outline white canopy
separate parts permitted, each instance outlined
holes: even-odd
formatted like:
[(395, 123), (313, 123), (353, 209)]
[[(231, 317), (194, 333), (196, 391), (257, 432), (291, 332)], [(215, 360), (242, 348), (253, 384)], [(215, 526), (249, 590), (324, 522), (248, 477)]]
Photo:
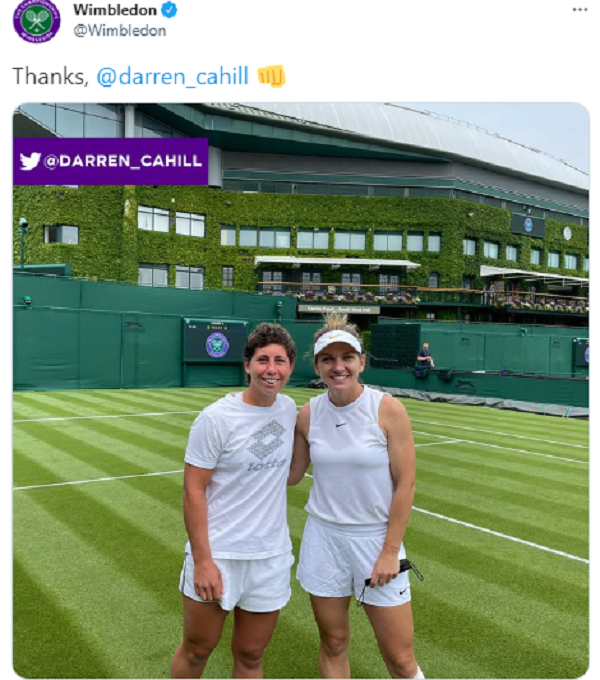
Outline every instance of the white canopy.
[(537, 280), (556, 284), (589, 286), (589, 278), (585, 278), (565, 275), (505, 268), (482, 265), (480, 268), (480, 277), (498, 277), (515, 279), (522, 278), (526, 280)]
[(289, 256), (257, 256), (254, 260), (254, 264), (255, 268), (262, 264), (285, 264), (294, 266), (307, 265), (328, 265), (334, 268), (338, 268), (344, 265), (354, 265), (367, 266), (372, 268), (387, 267), (405, 267), (409, 270), (419, 268), (422, 265), (406, 260), (376, 259), (352, 258), (308, 258)]

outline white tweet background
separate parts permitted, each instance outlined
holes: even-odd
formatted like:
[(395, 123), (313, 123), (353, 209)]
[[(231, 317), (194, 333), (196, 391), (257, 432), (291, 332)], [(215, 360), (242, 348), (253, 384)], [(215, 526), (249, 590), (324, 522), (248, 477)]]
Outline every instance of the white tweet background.
[[(4, 676), (12, 675), (11, 592), (11, 346), (10, 317), (12, 253), (12, 113), (21, 102), (132, 102), (257, 101), (530, 102), (569, 102), (583, 104), (591, 116), (591, 258), (594, 263), (598, 246), (594, 221), (598, 181), (594, 181), (598, 155), (599, 89), (597, 71), (600, 37), (597, 1), (511, 0), (500, 3), (468, 0), (425, 0), (355, 3), (338, 1), (264, 2), (177, 0), (178, 14), (171, 20), (160, 16), (161, 0), (137, 0), (138, 6), (157, 7), (160, 15), (147, 20), (97, 16), (96, 23), (165, 26), (167, 38), (77, 38), (72, 31), (78, 23), (90, 23), (90, 18), (75, 17), (73, 2), (54, 0), (61, 13), (61, 27), (56, 37), (47, 43), (31, 45), (18, 38), (12, 22), (17, 0), (2, 2), (1, 43), (3, 47), (1, 122), (3, 207), (4, 211), (2, 284), (6, 325), (3, 342), (5, 372), (2, 394), (2, 476), (4, 480), (2, 522), (3, 541), (1, 606), (3, 624), (1, 668)], [(130, 66), (132, 71), (183, 71), (187, 74), (218, 69), (248, 64), (250, 76), (249, 86), (214, 86), (192, 90), (181, 86), (114, 86), (107, 90), (96, 83), (97, 70), (108, 66), (118, 71)], [(14, 67), (26, 67), (33, 71), (81, 71), (88, 86), (17, 85)], [(288, 82), (279, 90), (257, 83), (256, 68), (282, 63)], [(597, 465), (592, 464), (591, 527), (595, 526)], [(590, 678), (598, 668), (598, 656), (592, 645)], [(592, 275), (592, 335), (595, 329), (595, 288)], [(591, 581), (593, 625), (597, 590), (593, 577)], [(599, 550), (592, 534), (592, 566)], [(597, 374), (593, 360), (591, 386), (596, 386)], [(591, 419), (593, 443), (599, 428)], [(135, 0), (120, 0), (121, 6), (132, 6)], [(94, 6), (107, 6), (107, 1), (98, 0)]]

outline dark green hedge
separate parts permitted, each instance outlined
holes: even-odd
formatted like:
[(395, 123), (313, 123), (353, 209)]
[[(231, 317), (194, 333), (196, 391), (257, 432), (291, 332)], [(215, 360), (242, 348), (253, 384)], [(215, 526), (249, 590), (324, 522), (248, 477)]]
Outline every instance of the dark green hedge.
[[(139, 262), (205, 267), (205, 287), (221, 288), (221, 266), (235, 266), (235, 289), (255, 291), (259, 276), (254, 268), (255, 255), (292, 255), (310, 257), (356, 257), (386, 259), (409, 259), (422, 265), (404, 278), (403, 284), (427, 286), (430, 272), (438, 272), (440, 287), (462, 287), (463, 276), (474, 276), (476, 287), (480, 287), (479, 268), (481, 264), (532, 270), (547, 271), (547, 251), (556, 250), (574, 254), (579, 258), (579, 270), (552, 270), (559, 273), (583, 276), (583, 256), (588, 255), (588, 228), (571, 223), (573, 238), (567, 244), (561, 236), (565, 223), (550, 219), (546, 220), (546, 239), (540, 240), (511, 234), (511, 212), (499, 208), (450, 199), (428, 199), (385, 197), (359, 197), (244, 194), (201, 187), (180, 186), (104, 187), (85, 186), (78, 189), (55, 187), (14, 187), (14, 262), (19, 262), (19, 241), (16, 231), (19, 217), (26, 217), (31, 225), (26, 241), (26, 263), (68, 262), (72, 265), (72, 275), (131, 281), (137, 281)], [(222, 247), (220, 243), (221, 224), (237, 227), (246, 226), (291, 228), (292, 247), (288, 250), (264, 248)], [(171, 210), (171, 229), (169, 234), (137, 230), (137, 205)], [(187, 237), (175, 234), (175, 211), (206, 214), (206, 238)], [(43, 227), (52, 223), (79, 226), (79, 246), (44, 244)], [(332, 229), (367, 230), (367, 248), (361, 252), (334, 250)], [(328, 228), (330, 236), (328, 250), (305, 250), (295, 248), (297, 228)], [(406, 248), (408, 231), (424, 233), (426, 246), (428, 233), (441, 234), (441, 253), (408, 252)], [(403, 231), (403, 251), (390, 253), (373, 250), (373, 233), (377, 230)], [(483, 240), (497, 241), (501, 257), (507, 244), (518, 245), (518, 262), (483, 258)], [(465, 237), (477, 238), (477, 255), (464, 257), (461, 243)], [(530, 265), (531, 246), (544, 249), (542, 265)], [(341, 281), (341, 271), (326, 270), (326, 280), (335, 283)], [(364, 269), (364, 283), (376, 283), (377, 273)], [(175, 284), (175, 266), (170, 269), (170, 285)]]

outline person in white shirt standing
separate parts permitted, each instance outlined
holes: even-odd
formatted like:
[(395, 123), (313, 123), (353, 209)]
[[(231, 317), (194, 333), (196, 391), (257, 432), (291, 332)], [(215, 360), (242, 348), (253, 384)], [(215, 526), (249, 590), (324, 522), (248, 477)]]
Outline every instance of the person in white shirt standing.
[(286, 515), (286, 483), (292, 453), (296, 408), (292, 399), (279, 393), (289, 380), (296, 356), (296, 347), (289, 333), (279, 325), (263, 323), (257, 326), (248, 338), (244, 350), (244, 366), (250, 385), (242, 392), (228, 395), (203, 410), (192, 425), (185, 457), (183, 500), (185, 525), (189, 537), (179, 587), (183, 595), (183, 641), (174, 654), (171, 670), (172, 678), (200, 678), (210, 655), (220, 640), (225, 619), (234, 610), (232, 645), (234, 661), (232, 678), (261, 678), (263, 653), (273, 634), (280, 609), (291, 599), (290, 570), (294, 560)]
[(306, 509), (309, 514), (302, 541), (297, 576), (302, 587), (309, 593), (320, 635), (319, 666), (321, 678), (351, 678), (348, 654), (350, 637), (349, 608), (352, 594), (363, 604), (390, 675), (395, 678), (424, 678), (413, 651), (414, 634), (408, 573), (400, 570), (400, 559), (406, 559), (403, 541), (414, 498), (416, 461), (413, 436), (409, 418), (403, 405), (391, 396), (362, 385), (358, 380), (366, 365), (356, 325), (349, 324), (345, 315), (327, 315), (325, 326), (315, 334), (314, 370), (328, 388), (327, 392), (311, 399), (299, 412), (293, 457), (288, 484), (298, 484), (312, 461), (313, 483)]

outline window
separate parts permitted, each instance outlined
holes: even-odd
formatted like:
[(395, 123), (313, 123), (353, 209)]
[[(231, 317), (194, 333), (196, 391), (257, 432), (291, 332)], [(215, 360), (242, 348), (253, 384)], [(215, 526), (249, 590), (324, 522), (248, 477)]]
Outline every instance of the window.
[(138, 229), (143, 230), (167, 233), (169, 232), (169, 212), (166, 210), (142, 206), (138, 206)]
[(507, 245), (506, 250), (506, 260), (513, 261), (517, 261), (518, 257), (518, 250), (517, 246), (511, 245)]
[(182, 235), (204, 238), (205, 234), (205, 216), (203, 215), (180, 212), (176, 212), (176, 233)]
[(242, 226), (240, 229), (239, 245), (249, 247), (256, 247), (258, 244), (258, 230), (256, 227), (246, 226)]
[(463, 276), (463, 281), (462, 288), (465, 290), (470, 290), (474, 289), (475, 286), (474, 277), (468, 276)]
[(302, 228), (298, 229), (297, 244), (297, 248), (316, 249), (328, 249), (329, 243), (329, 234), (327, 229), (323, 228), (316, 228), (312, 229)]
[(463, 255), (476, 255), (476, 242), (474, 239), (466, 238), (463, 241)]
[(142, 286), (165, 287), (168, 285), (168, 264), (152, 264), (140, 263), (138, 269), (138, 285)]
[(486, 241), (484, 241), (484, 257), (498, 259), (499, 247), (497, 243)]
[(195, 290), (203, 290), (204, 286), (204, 269), (202, 268), (176, 265), (176, 280), (175, 287), (179, 288)]
[(424, 236), (422, 233), (410, 232), (409, 231), (407, 241), (407, 247), (408, 251), (419, 252), (423, 251), (424, 247)]
[(378, 276), (379, 294), (385, 295), (387, 293), (398, 293), (398, 287), (400, 283), (400, 275), (397, 273), (380, 273)]
[(289, 228), (261, 228), (259, 231), (259, 245), (262, 247), (283, 248), (289, 249), (291, 244), (291, 233)]
[(366, 231), (335, 231), (334, 248), (340, 250), (365, 250), (366, 235)]
[(315, 286), (314, 284), (322, 284), (322, 272), (306, 271), (302, 271), (301, 274), (302, 286), (302, 290), (306, 292), (310, 290), (322, 290), (322, 286)]
[(426, 319), (428, 320), (432, 320), (432, 321), (436, 319), (436, 313), (434, 312), (426, 312)]
[(374, 235), (374, 251), (402, 251), (402, 232), (396, 232), (376, 231)]
[(557, 251), (549, 251), (548, 258), (548, 267), (557, 268), (561, 267), (560, 266), (560, 253)]
[(584, 271), (589, 272), (589, 258), (587, 255), (584, 259)]
[(224, 288), (233, 287), (234, 283), (234, 267), (230, 266), (222, 266), (222, 285)]
[(428, 239), (428, 252), (440, 252), (441, 246), (441, 235), (436, 233), (430, 233)]
[(567, 269), (576, 270), (577, 268), (577, 256), (573, 254), (565, 254), (564, 257), (564, 267)]
[(429, 276), (429, 282), (428, 287), (431, 288), (438, 288), (439, 286), (439, 274), (434, 272), (431, 272)]
[(44, 242), (50, 244), (59, 243), (73, 245), (78, 245), (78, 227), (70, 226), (64, 226), (44, 226)]
[(542, 252), (540, 249), (532, 248), (531, 251), (530, 263), (533, 264), (537, 265), (541, 265), (541, 256)]
[(262, 291), (281, 292), (282, 290), (281, 282), (283, 281), (283, 271), (264, 270), (262, 274), (262, 279), (263, 285), (261, 289)]
[(342, 292), (360, 292), (360, 287), (359, 287), (362, 282), (362, 274), (354, 272), (342, 272), (342, 284), (347, 284), (342, 286)]
[(235, 246), (236, 238), (236, 228), (233, 226), (221, 226), (221, 246)]

